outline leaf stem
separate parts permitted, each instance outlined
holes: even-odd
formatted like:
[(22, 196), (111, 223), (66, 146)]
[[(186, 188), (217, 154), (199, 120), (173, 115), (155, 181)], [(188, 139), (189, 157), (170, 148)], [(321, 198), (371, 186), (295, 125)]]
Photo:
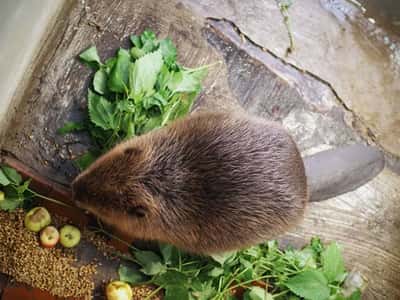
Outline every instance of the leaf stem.
[(162, 286), (160, 286), (157, 288), (147, 296), (143, 299), (145, 300), (149, 300), (154, 296), (162, 289), (165, 287)]
[(114, 252), (114, 256), (115, 255), (122, 259), (133, 262), (137, 264), (139, 264), (139, 262), (132, 257), (118, 252)]
[(75, 208), (77, 208), (76, 207), (63, 202), (59, 200), (57, 200), (53, 198), (42, 195), (34, 191), (29, 188), (27, 188), (27, 191), (31, 192), (34, 196), (56, 204), (68, 207)]
[(220, 59), (219, 61), (206, 65), (195, 68), (184, 68), (184, 70), (191, 72), (189, 73), (200, 71), (206, 69), (207, 69), (216, 65), (222, 64), (222, 62)]
[(178, 251), (179, 266), (179, 271), (183, 270), (182, 269), (182, 260), (181, 253), (182, 252)]
[(285, 290), (281, 292), (276, 294), (272, 295), (273, 298), (277, 298), (288, 293), (289, 291), (290, 290)]
[(232, 290), (246, 285), (259, 280), (267, 278), (272, 278), (276, 276), (270, 275), (263, 275), (265, 276), (260, 276), (260, 277), (245, 281), (237, 284), (228, 288), (228, 290)]
[(129, 243), (114, 235), (101, 228), (93, 227), (91, 227), (98, 231), (106, 235), (111, 238), (116, 240), (122, 243), (132, 250), (135, 251), (136, 251), (140, 250), (133, 246)]

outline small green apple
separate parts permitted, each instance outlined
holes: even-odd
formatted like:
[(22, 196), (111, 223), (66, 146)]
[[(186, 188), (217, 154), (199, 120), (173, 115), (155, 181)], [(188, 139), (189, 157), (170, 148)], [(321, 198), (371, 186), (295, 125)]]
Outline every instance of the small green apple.
[(40, 239), (41, 245), (45, 248), (53, 248), (58, 243), (60, 236), (58, 230), (53, 226), (47, 226), (41, 231), (40, 235)]
[(124, 282), (120, 281), (113, 281), (108, 284), (106, 288), (106, 292), (107, 300), (131, 300), (133, 296), (133, 293), (131, 288), (130, 285)]
[(46, 208), (42, 207), (36, 207), (32, 209), (26, 214), (24, 221), (25, 227), (29, 230), (34, 232), (38, 232), (45, 227), (50, 224), (51, 220), (51, 217), (49, 213)]
[(81, 235), (80, 230), (74, 226), (70, 225), (64, 225), (60, 230), (60, 242), (64, 247), (69, 248), (75, 247), (80, 241)]

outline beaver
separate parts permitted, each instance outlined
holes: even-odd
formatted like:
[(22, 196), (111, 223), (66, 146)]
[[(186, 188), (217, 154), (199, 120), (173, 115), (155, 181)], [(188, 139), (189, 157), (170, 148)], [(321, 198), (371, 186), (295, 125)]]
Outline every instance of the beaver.
[(209, 254), (239, 249), (262, 242), (284, 232), (301, 220), (308, 200), (307, 183), (303, 161), (293, 139), (280, 125), (260, 118), (242, 114), (210, 112), (199, 112), (187, 117), (177, 120), (169, 125), (123, 142), (102, 156), (72, 182), (73, 198), (77, 205), (87, 210), (133, 239), (155, 240), (172, 244), (187, 251), (202, 254)]
[[(212, 254), (240, 249), (263, 242), (289, 230), (301, 221), (310, 198), (304, 162), (293, 139), (281, 125), (245, 113), (221, 112), (198, 112), (141, 136), (132, 138), (116, 146), (96, 160), (91, 166), (76, 177), (72, 184), (73, 199), (79, 207), (86, 209), (127, 237), (133, 239), (165, 242), (192, 253), (201, 254)], [(324, 190), (325, 185), (317, 185), (316, 194)], [(368, 170), (368, 176), (379, 171)], [(317, 178), (328, 177), (319, 172)], [(320, 164), (317, 158), (311, 165)], [(352, 153), (360, 153), (359, 149), (353, 149)], [(353, 173), (358, 174), (359, 170), (355, 168)], [(350, 185), (346, 183), (345, 189)]]

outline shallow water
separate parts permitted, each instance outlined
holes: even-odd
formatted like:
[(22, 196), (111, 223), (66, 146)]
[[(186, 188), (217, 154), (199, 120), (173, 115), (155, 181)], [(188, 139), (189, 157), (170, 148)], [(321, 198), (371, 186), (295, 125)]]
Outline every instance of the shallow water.
[(400, 36), (400, 0), (358, 0), (366, 10), (365, 13), (366, 16), (375, 20), (378, 26), (382, 27)]

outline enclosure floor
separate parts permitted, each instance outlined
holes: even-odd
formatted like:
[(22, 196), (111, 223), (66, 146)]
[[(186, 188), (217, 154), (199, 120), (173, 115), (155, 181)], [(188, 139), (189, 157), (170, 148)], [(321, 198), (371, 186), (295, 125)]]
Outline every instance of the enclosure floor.
[(101, 58), (107, 57), (122, 45), (126, 45), (128, 35), (150, 28), (162, 36), (170, 36), (178, 46), (179, 61), (188, 66), (196, 66), (221, 60), (225, 63), (211, 70), (204, 84), (204, 90), (197, 102), (196, 109), (244, 109), (250, 113), (281, 122), (293, 136), (304, 156), (325, 149), (362, 141), (377, 145), (385, 152), (388, 166), (378, 177), (356, 191), (319, 203), (310, 204), (304, 220), (301, 225), (280, 239), (299, 246), (316, 234), (326, 241), (336, 240), (343, 246), (346, 263), (352, 269), (357, 269), (368, 279), (369, 285), (363, 299), (400, 299), (400, 177), (397, 173), (400, 137), (400, 110), (398, 98), (398, 71), (396, 45), (390, 49), (390, 43), (396, 43), (397, 38), (381, 30), (380, 35), (374, 34), (367, 20), (348, 1), (295, 1), (289, 11), (295, 45), (293, 53), (286, 55), (288, 36), (275, 0), (232, 1), (186, 0), (178, 3), (171, 0), (103, 1), (68, 2), (32, 66), (34, 75), (25, 88), (23, 97), (4, 138), (2, 148), (11, 153), (44, 176), (67, 185), (77, 173), (70, 160), (71, 156), (80, 155), (89, 145), (87, 137), (78, 135), (63, 137), (55, 132), (67, 120), (75, 120), (81, 118), (91, 71), (76, 60), (76, 55), (91, 44), (97, 44)]

